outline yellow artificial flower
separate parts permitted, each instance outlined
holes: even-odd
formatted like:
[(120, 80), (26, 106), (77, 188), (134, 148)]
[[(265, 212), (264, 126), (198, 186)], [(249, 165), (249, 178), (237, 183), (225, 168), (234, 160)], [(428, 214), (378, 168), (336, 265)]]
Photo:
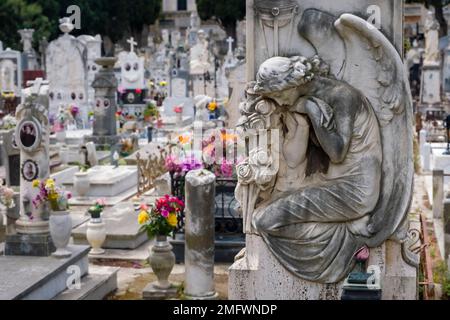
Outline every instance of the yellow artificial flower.
[(55, 187), (55, 183), (53, 179), (48, 179), (46, 182), (45, 187), (49, 189), (51, 189)]
[(32, 181), (32, 187), (36, 188), (39, 187), (40, 183), (40, 181), (36, 179)]
[(175, 227), (176, 227), (178, 222), (177, 215), (174, 213), (170, 213), (167, 219), (167, 220), (170, 226)]
[(217, 108), (217, 103), (215, 101), (211, 101), (213, 102), (209, 103), (208, 108), (210, 111), (215, 111)]
[(149, 220), (149, 216), (147, 212), (143, 210), (143, 212), (142, 210), (138, 216), (138, 222), (139, 224), (143, 224), (147, 222)]

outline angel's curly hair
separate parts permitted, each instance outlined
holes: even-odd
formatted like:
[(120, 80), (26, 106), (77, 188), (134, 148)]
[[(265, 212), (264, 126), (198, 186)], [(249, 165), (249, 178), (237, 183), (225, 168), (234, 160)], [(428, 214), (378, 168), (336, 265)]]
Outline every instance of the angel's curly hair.
[(254, 92), (260, 94), (284, 90), (299, 86), (309, 82), (317, 76), (330, 76), (330, 66), (317, 56), (311, 58), (307, 58), (302, 56), (294, 56), (292, 57), (274, 57), (267, 60), (261, 64), (256, 77), (256, 83), (254, 87)]

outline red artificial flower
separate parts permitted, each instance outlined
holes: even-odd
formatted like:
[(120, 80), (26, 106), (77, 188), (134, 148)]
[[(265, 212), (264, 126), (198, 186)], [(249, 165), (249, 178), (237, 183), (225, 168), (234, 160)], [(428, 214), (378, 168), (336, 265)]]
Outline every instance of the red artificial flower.
[(138, 88), (136, 89), (135, 90), (136, 94), (141, 94), (142, 93), (142, 89)]

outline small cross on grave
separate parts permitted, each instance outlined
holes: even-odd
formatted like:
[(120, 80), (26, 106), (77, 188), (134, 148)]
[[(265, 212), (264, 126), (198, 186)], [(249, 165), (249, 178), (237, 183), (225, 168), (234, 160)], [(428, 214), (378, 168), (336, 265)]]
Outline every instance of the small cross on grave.
[(41, 88), (41, 86), (50, 84), (49, 83), (49, 81), (45, 80), (44, 80), (41, 78), (36, 78), (35, 80), (27, 81), (27, 86), (30, 86), (30, 91), (32, 96), (38, 96)]
[(134, 37), (131, 37), (128, 41), (127, 39), (127, 43), (131, 44), (130, 45), (130, 52), (134, 52), (134, 46), (137, 46), (138, 43), (134, 40)]
[(235, 40), (231, 37), (228, 37), (226, 41), (228, 44), (228, 54), (232, 54), (233, 51), (232, 46)]

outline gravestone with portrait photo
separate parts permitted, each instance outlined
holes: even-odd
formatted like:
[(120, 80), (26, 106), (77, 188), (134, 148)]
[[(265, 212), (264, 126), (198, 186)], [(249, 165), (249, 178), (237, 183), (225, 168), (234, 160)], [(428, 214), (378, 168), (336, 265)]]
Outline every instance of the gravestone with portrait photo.
[(43, 206), (37, 207), (31, 204), (38, 191), (32, 185), (33, 180), (44, 180), (48, 178), (50, 173), (49, 146), (48, 94), (48, 83), (39, 78), (29, 84), (32, 86), (24, 90), (25, 101), (18, 107), (16, 114), (17, 124), (15, 131), (15, 141), (20, 152), (20, 162), (19, 166), (20, 178), (20, 200), (17, 204), (20, 208), (20, 217), (16, 222), (16, 234), (6, 236), (5, 255), (49, 256), (55, 249), (49, 233), (49, 210)]
[(117, 105), (116, 102), (116, 93), (118, 83), (113, 70), (114, 65), (117, 60), (116, 58), (106, 57), (95, 60), (95, 61), (101, 68), (100, 70), (96, 75), (92, 86), (95, 90), (95, 95), (94, 118), (95, 118), (92, 136), (85, 136), (85, 140), (88, 142), (94, 142), (97, 147), (102, 145), (112, 147), (117, 144), (119, 140), (119, 136), (117, 135), (116, 118)]
[(137, 44), (133, 37), (126, 41), (130, 44), (130, 51), (122, 54), (120, 58), (121, 77), (121, 81), (119, 85), (119, 100), (122, 111), (122, 114), (130, 119), (137, 121), (142, 121), (144, 117), (144, 110), (146, 106), (146, 99), (148, 91), (145, 81), (144, 57), (138, 56), (135, 51), (135, 47)]

